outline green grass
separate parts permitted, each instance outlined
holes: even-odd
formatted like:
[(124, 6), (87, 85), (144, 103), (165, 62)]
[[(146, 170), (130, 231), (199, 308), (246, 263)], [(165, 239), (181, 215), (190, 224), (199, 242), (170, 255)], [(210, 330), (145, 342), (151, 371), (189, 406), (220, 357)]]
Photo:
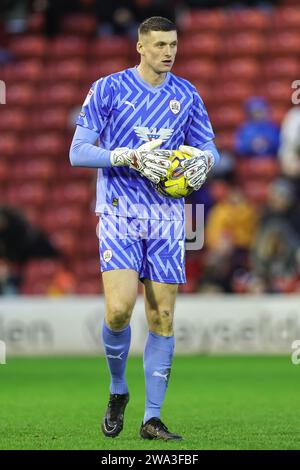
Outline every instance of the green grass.
[(99, 431), (99, 423), (107, 403), (108, 393), (108, 377), (105, 360), (101, 358), (67, 358), (9, 359), (7, 365), (0, 365), (0, 449), (159, 449), (300, 449), (299, 402), (300, 366), (293, 366), (289, 357), (214, 357), (195, 356), (191, 357), (175, 357), (162, 417), (171, 430), (184, 434), (184, 442), (170, 443), (140, 440), (138, 433), (144, 406), (144, 378), (141, 358), (129, 357), (127, 373), (131, 399), (126, 411), (124, 431), (117, 439), (105, 439)]

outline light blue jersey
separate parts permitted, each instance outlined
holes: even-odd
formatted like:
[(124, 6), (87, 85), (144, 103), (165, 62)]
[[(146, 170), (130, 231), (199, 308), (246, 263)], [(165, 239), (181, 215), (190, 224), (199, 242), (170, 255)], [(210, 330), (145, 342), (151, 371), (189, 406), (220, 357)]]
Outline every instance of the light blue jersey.
[[(111, 150), (121, 147), (137, 148), (149, 140), (160, 138), (164, 141), (161, 148), (168, 149), (177, 149), (182, 143), (199, 148), (215, 137), (206, 109), (195, 87), (186, 80), (178, 77), (171, 73), (167, 73), (165, 80), (160, 86), (154, 87), (145, 82), (134, 67), (97, 80), (92, 86), (83, 105), (77, 124), (99, 134), (100, 147)], [(127, 167), (98, 168), (96, 212), (100, 214), (108, 214), (145, 219), (168, 220), (184, 220), (184, 199), (175, 199), (165, 197), (156, 192), (151, 183), (134, 170)]]

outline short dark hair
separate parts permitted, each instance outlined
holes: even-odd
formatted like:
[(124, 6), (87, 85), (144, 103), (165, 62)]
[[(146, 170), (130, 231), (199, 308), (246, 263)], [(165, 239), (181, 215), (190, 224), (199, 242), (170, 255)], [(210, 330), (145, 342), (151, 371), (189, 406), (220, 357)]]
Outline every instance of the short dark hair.
[(151, 31), (177, 31), (177, 28), (175, 24), (170, 20), (166, 18), (158, 16), (154, 16), (147, 19), (142, 22), (139, 27), (138, 32), (140, 34), (146, 34), (150, 32)]

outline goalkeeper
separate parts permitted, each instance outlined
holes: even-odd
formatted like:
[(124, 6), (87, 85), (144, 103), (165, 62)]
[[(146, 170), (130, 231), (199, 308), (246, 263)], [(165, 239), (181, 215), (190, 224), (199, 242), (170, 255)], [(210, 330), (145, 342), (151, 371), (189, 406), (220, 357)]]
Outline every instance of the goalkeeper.
[(180, 440), (181, 435), (170, 432), (161, 419), (161, 410), (169, 380), (174, 348), (173, 320), (175, 299), (179, 284), (185, 283), (185, 238), (184, 199), (165, 198), (152, 187), (166, 176), (170, 163), (170, 149), (179, 149), (192, 157), (184, 161), (186, 178), (191, 188), (198, 190), (205, 181), (209, 170), (220, 158), (213, 142), (214, 134), (204, 104), (194, 86), (189, 82), (171, 73), (177, 50), (177, 33), (175, 24), (163, 17), (151, 17), (139, 26), (137, 50), (140, 55), (139, 65), (99, 79), (92, 86), (83, 104), (70, 150), (70, 159), (73, 166), (98, 168), (96, 211), (100, 216), (100, 261), (103, 280), (106, 310), (102, 333), (103, 343), (111, 378), (109, 402), (102, 422), (102, 431), (106, 437), (115, 437), (122, 431), (125, 408), (130, 398), (125, 373), (131, 337), (130, 321), (137, 296), (139, 279), (144, 285), (145, 309), (149, 330), (144, 353), (144, 367), (146, 391), (145, 413), (140, 428), (140, 436), (145, 439)]

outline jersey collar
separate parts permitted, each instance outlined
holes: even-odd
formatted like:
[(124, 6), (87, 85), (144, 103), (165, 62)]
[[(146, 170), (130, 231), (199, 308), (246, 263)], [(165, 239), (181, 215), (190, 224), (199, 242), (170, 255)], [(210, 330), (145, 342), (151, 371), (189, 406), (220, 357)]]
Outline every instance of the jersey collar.
[(145, 87), (153, 92), (155, 92), (159, 91), (167, 85), (169, 81), (170, 77), (170, 73), (168, 71), (166, 74), (165, 80), (159, 85), (154, 87), (144, 80), (140, 75), (137, 70), (137, 66), (130, 68), (136, 80)]

